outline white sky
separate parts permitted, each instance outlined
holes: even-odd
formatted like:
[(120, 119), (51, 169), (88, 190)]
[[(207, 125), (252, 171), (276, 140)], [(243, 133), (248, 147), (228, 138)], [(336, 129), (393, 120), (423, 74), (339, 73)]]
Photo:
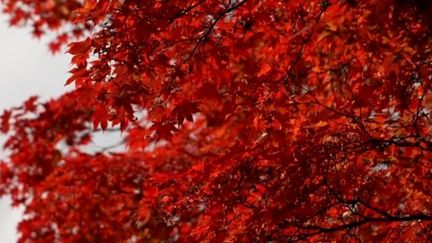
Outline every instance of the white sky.
[[(32, 95), (38, 95), (45, 100), (51, 97), (56, 97), (68, 89), (63, 85), (68, 75), (69, 64), (70, 58), (64, 54), (52, 56), (49, 52), (47, 46), (47, 40), (37, 40), (31, 37), (29, 28), (12, 28), (8, 27), (7, 20), (5, 16), (0, 13), (0, 112), (9, 107), (18, 105), (27, 98)], [(12, 243), (17, 241), (16, 225), (20, 218), (20, 211), (17, 209), (11, 209), (7, 198), (0, 199), (0, 243)]]

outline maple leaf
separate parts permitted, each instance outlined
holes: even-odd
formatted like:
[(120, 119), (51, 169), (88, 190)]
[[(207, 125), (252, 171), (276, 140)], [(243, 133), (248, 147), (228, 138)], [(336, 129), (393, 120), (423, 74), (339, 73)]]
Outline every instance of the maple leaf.
[[(53, 31), (57, 33), (48, 45), (53, 53), (68, 45), (72, 66), (66, 84), (74, 83), (75, 90), (43, 103), (32, 96), (20, 106), (4, 111), (1, 117), (1, 130), (6, 136), (6, 160), (0, 163), (0, 195), (11, 196), (14, 205), (25, 207), (25, 218), (19, 225), (20, 241), (59, 242), (264, 242), (391, 241), (428, 242), (432, 228), (431, 193), (432, 125), (430, 120), (432, 67), (427, 60), (432, 60), (431, 44), (432, 4), (428, 1), (367, 0), (325, 1), (320, 0), (268, 1), (245, 0), (233, 1), (206, 0), (160, 1), (0, 0), (12, 25), (29, 25), (34, 36), (39, 37)], [(122, 134), (120, 152), (110, 147), (87, 149), (101, 133), (110, 142), (109, 133)]]

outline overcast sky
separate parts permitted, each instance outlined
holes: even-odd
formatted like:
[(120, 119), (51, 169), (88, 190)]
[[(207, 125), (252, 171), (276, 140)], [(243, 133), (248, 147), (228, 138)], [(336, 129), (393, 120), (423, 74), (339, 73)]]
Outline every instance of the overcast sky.
[[(0, 110), (17, 105), (32, 95), (38, 95), (45, 100), (51, 97), (55, 97), (66, 91), (66, 87), (63, 85), (68, 75), (67, 72), (69, 68), (69, 56), (62, 54), (53, 56), (48, 51), (47, 44), (47, 40), (37, 40), (31, 37), (29, 29), (22, 28), (20, 29), (8, 27), (7, 20), (4, 15), (0, 14)], [(20, 218), (20, 212), (18, 209), (12, 210), (9, 206), (9, 200), (4, 198), (0, 200), (0, 243), (13, 243), (17, 240), (16, 225)]]

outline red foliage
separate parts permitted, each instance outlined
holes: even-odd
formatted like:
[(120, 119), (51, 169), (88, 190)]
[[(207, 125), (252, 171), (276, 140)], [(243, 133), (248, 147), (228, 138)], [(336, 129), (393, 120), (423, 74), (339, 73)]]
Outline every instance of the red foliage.
[[(53, 51), (68, 43), (73, 65), (68, 83), (76, 86), (76, 90), (43, 104), (31, 98), (22, 106), (2, 113), (1, 129), (8, 137), (5, 147), (11, 154), (0, 166), (0, 194), (12, 196), (14, 204), (25, 206), (25, 218), (20, 225), (21, 242), (113, 242), (126, 241), (233, 242), (342, 241), (355, 242), (404, 241), (421, 242), (432, 237), (432, 120), (432, 50), (432, 4), (425, 0), (228, 0), (174, 0), (170, 1), (120, 0), (99, 1), (47, 0), (2, 0), (13, 25), (25, 22), (33, 25), (35, 37), (48, 30), (62, 29), (62, 37), (51, 45)], [(124, 135), (125, 151), (113, 153), (108, 148), (93, 154), (83, 149), (101, 129), (107, 132), (120, 129)], [(78, 42), (71, 42), (72, 35), (81, 38)]]

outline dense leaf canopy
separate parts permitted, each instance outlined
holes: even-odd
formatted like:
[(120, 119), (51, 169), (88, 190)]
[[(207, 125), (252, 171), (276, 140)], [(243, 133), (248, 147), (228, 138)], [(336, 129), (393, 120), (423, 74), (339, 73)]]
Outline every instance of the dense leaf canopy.
[[(33, 97), (20, 106), (3, 112), (0, 128), (8, 138), (5, 147), (9, 155), (0, 165), (0, 195), (11, 195), (14, 204), (25, 206), (25, 215), (19, 226), (22, 242), (250, 242), (327, 241), (359, 242), (401, 241), (422, 242), (432, 237), (432, 3), (427, 0), (105, 0), (0, 0), (13, 25), (28, 25), (36, 37), (53, 31), (59, 34), (49, 45), (55, 53), (67, 44), (73, 66), (67, 83), (75, 86), (75, 90), (44, 103)], [(86, 150), (96, 134), (122, 131), (124, 149), (116, 152), (106, 148), (96, 152)]]

